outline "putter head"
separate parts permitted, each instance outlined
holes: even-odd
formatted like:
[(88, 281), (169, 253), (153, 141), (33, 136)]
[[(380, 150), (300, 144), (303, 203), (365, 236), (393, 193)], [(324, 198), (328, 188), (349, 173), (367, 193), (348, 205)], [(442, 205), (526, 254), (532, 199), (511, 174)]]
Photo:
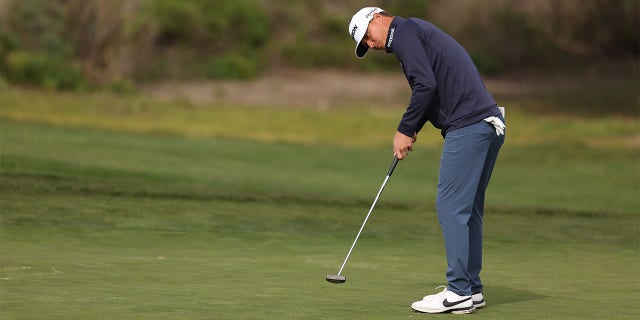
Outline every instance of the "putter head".
[(338, 283), (336, 284), (344, 283), (346, 280), (346, 276), (342, 275), (327, 275), (325, 280), (331, 283)]

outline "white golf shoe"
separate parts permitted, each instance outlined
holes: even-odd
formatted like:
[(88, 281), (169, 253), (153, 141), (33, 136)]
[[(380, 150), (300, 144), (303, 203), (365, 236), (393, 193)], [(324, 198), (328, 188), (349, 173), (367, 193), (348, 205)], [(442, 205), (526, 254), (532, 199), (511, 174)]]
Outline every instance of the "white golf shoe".
[(462, 296), (450, 291), (445, 287), (442, 292), (433, 295), (425, 296), (422, 300), (414, 302), (411, 306), (412, 309), (419, 312), (430, 313), (437, 313), (450, 312), (456, 314), (463, 314), (472, 313), (475, 309), (474, 303), (471, 296)]
[(473, 296), (472, 297), (472, 300), (475, 308), (481, 308), (485, 306), (486, 304), (484, 297), (482, 292), (471, 295)]

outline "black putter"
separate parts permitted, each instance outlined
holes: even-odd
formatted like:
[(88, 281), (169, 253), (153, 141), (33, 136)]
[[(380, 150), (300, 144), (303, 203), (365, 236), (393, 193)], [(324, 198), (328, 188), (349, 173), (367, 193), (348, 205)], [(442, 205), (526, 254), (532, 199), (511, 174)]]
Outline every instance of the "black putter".
[(379, 190), (359, 231), (357, 234), (355, 239), (348, 252), (340, 269), (339, 270), (337, 275), (327, 275), (325, 280), (331, 283), (342, 283), (346, 282), (346, 276), (342, 275), (341, 274), (352, 251), (361, 233), (373, 210), (386, 184), (388, 180), (392, 174), (398, 162), (398, 158), (394, 156), (394, 158), (380, 189)]

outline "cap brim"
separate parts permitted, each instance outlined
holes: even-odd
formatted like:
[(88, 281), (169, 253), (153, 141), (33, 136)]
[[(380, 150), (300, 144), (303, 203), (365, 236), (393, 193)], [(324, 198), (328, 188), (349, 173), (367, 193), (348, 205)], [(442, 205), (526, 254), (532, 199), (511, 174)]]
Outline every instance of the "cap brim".
[(356, 46), (355, 53), (358, 58), (363, 58), (366, 54), (367, 53), (369, 48), (366, 44), (360, 43)]

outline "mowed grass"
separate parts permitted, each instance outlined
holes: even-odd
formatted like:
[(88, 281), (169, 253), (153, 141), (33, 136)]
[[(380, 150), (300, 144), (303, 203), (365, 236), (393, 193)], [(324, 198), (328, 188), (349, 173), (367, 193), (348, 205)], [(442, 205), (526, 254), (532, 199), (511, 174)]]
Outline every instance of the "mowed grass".
[[(336, 273), (392, 160), (388, 144), (344, 142), (338, 137), (295, 141), (285, 138), (286, 126), (270, 129), (276, 138), (255, 139), (249, 136), (218, 135), (214, 133), (188, 134), (186, 122), (172, 130), (131, 130), (112, 124), (91, 126), (91, 117), (80, 117), (79, 124), (48, 122), (53, 113), (44, 107), (39, 116), (19, 118), (12, 104), (0, 108), (0, 319), (420, 319), (434, 316), (413, 313), (408, 305), (445, 283), (445, 256), (434, 204), (439, 149), (436, 130), (426, 131), (433, 137), (421, 139), (414, 153), (396, 169), (345, 270), (348, 281), (342, 285), (328, 284), (323, 277)], [(534, 127), (548, 119), (515, 112), (509, 121), (514, 143), (503, 148), (488, 194), (485, 224), (485, 256), (483, 276), (488, 306), (473, 316), (484, 319), (637, 319), (640, 315), (640, 254), (638, 150), (624, 140), (637, 134), (637, 122), (609, 119), (610, 129), (582, 140), (579, 133), (604, 124), (587, 119), (573, 119), (577, 134), (561, 139)], [(342, 116), (357, 122), (357, 109), (340, 114), (308, 109), (308, 122), (339, 123)], [(152, 109), (139, 119), (140, 125), (155, 128)], [(397, 109), (388, 120), (383, 109), (380, 123), (395, 125)], [(232, 110), (249, 117), (255, 109), (241, 108)], [(364, 127), (376, 136), (389, 129)], [(188, 111), (176, 109), (177, 124)], [(606, 138), (620, 143), (590, 143)], [(26, 107), (23, 114), (39, 114)], [(318, 126), (319, 133), (331, 130)]]

